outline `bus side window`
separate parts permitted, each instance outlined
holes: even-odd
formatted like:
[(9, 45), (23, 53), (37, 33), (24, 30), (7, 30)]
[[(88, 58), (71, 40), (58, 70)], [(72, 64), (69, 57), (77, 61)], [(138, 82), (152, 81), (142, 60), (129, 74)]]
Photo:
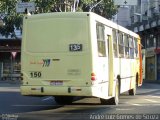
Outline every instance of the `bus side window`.
[(131, 59), (135, 58), (134, 57), (134, 47), (133, 38), (131, 36), (129, 39), (129, 48), (130, 54), (129, 54)]
[(105, 36), (105, 31), (104, 33), (105, 28), (104, 25), (103, 25), (99, 23), (97, 23), (96, 26), (97, 40), (98, 52), (98, 56), (101, 57), (106, 57), (106, 49)]
[(124, 46), (123, 35), (120, 31), (118, 36), (119, 46), (119, 57), (122, 58), (124, 57)]
[(116, 30), (113, 30), (112, 33), (113, 38), (112, 36), (113, 40), (113, 44), (114, 56), (116, 59), (118, 57), (117, 44), (117, 35)]
[(128, 35), (124, 34), (124, 40), (125, 52), (125, 57), (128, 58), (129, 58), (129, 44)]

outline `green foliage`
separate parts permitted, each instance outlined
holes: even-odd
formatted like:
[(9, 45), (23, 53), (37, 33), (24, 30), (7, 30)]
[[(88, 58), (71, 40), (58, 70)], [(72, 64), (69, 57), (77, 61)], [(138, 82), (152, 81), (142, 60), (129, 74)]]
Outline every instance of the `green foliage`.
[[(104, 17), (109, 19), (113, 18), (111, 17), (116, 14), (117, 10), (117, 9), (114, 5), (114, 4), (113, 0), (103, 0), (103, 4), (100, 4), (99, 7), (100, 7), (102, 12), (97, 14), (100, 14)], [(97, 7), (98, 7), (98, 6), (97, 5)]]
[[(18, 29), (22, 30), (22, 24), (23, 16), (26, 14), (22, 13), (16, 13), (16, 5), (19, 0), (0, 0), (0, 14), (2, 21), (3, 19), (4, 25), (0, 26), (0, 33), (5, 36), (8, 37), (9, 35), (16, 38), (16, 36), (14, 30), (15, 28)], [(61, 4), (62, 1), (66, 1), (64, 0), (22, 0), (22, 2), (27, 2), (34, 1), (36, 5), (36, 10), (34, 14), (51, 12), (55, 12), (57, 10), (58, 7), (59, 11), (67, 11), (67, 12), (71, 10), (70, 6), (67, 7), (63, 4)], [(96, 6), (92, 11), (105, 17), (105, 18), (109, 18), (109, 19), (115, 14), (117, 10), (114, 5), (113, 2), (113, 0), (103, 0), (103, 2)], [(83, 11), (84, 4), (85, 6), (86, 4), (90, 8), (94, 5), (101, 0), (80, 0), (79, 7), (77, 12), (79, 11)], [(73, 5), (73, 2), (69, 4)], [(56, 7), (56, 10), (55, 9)]]
[(53, 6), (53, 5), (57, 3), (57, 1), (60, 1), (58, 0), (35, 0), (36, 6), (38, 9), (37, 8), (37, 13), (45, 13), (50, 12), (50, 11)]

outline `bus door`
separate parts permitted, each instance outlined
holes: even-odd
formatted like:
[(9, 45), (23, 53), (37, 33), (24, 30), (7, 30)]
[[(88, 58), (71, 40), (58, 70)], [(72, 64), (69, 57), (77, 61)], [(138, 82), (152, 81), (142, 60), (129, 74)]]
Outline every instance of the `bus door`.
[(113, 43), (111, 35), (108, 35), (108, 47), (109, 45), (108, 49), (109, 47), (108, 52), (109, 56), (108, 54), (109, 57), (108, 62), (108, 71), (109, 79), (109, 83), (108, 92), (109, 90), (108, 94), (109, 96), (113, 96), (114, 83), (114, 79), (113, 64), (114, 60), (113, 59)]
[(108, 68), (106, 72), (106, 73), (108, 76), (107, 75), (108, 83), (108, 96), (112, 96), (113, 92), (113, 76), (114, 78), (113, 73), (113, 50), (112, 39), (111, 34), (112, 36), (112, 29), (108, 27), (105, 27), (105, 32), (107, 47), (106, 51), (108, 55), (106, 59), (106, 63)]

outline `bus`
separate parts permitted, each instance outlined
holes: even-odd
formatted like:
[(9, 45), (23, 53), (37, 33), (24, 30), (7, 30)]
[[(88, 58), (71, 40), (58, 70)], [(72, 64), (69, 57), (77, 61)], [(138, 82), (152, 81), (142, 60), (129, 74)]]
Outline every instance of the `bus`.
[(99, 98), (101, 104), (108, 104), (117, 105), (119, 101), (119, 95), (122, 93), (127, 91), (131, 95), (136, 95), (136, 87), (142, 85), (142, 67), (141, 44), (140, 36), (135, 33), (103, 17), (91, 12), (59, 12), (57, 13), (49, 13), (33, 15), (24, 17), (23, 24), (22, 46), (21, 53), (21, 72), (22, 84), (20, 88), (21, 94), (25, 96), (54, 96), (55, 101), (59, 104), (71, 104), (76, 97), (94, 97)]

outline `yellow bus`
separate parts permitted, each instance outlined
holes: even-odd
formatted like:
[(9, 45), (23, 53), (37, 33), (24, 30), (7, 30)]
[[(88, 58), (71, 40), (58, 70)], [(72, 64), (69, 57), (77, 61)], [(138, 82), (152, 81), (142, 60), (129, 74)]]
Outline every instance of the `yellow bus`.
[(22, 49), (21, 54), (21, 67), (22, 77), (21, 94), (27, 96), (54, 96), (55, 100), (58, 104), (68, 104), (72, 103), (75, 96), (92, 97), (100, 98), (101, 104), (112, 104), (117, 105), (119, 101), (119, 95), (124, 92), (128, 91), (130, 95), (135, 95), (136, 91), (136, 86), (142, 85), (142, 68), (141, 45), (140, 37), (131, 31), (112, 22), (92, 12), (61, 12), (59, 13), (51, 13), (34, 15), (25, 17), (23, 23)]

